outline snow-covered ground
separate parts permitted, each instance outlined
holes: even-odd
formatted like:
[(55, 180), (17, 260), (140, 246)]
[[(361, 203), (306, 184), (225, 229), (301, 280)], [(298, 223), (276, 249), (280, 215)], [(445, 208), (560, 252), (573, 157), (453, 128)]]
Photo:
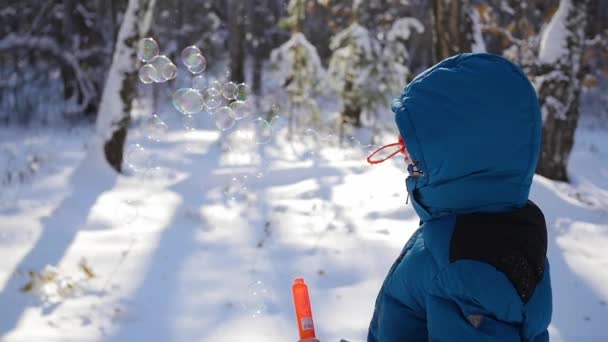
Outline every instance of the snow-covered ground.
[[(171, 129), (156, 143), (136, 134), (128, 142), (129, 160), (136, 166), (129, 177), (115, 175), (86, 145), (92, 129), (23, 131), (3, 128), (0, 132), (1, 193), (0, 207), (0, 340), (5, 341), (255, 341), (296, 341), (297, 333), (290, 292), (293, 279), (302, 275), (309, 285), (318, 336), (323, 341), (364, 341), (378, 288), (391, 264), (419, 221), (411, 207), (405, 204), (405, 168), (399, 161), (372, 167), (365, 164), (361, 147), (302, 150), (297, 141), (291, 144), (278, 136), (266, 145), (245, 144), (209, 128), (187, 132), (171, 123)], [(555, 183), (537, 175), (530, 197), (544, 210), (549, 228), (549, 251), (554, 293), (554, 317), (550, 332), (554, 341), (608, 341), (608, 189), (608, 132), (580, 129), (570, 165), (572, 185)]]

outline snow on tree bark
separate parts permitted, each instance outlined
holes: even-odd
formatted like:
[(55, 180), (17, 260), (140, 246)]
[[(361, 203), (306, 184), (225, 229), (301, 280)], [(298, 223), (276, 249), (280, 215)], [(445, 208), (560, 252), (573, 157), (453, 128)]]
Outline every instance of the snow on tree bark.
[[(148, 18), (147, 13), (154, 10), (155, 0), (129, 0), (117, 37), (111, 66), (107, 78), (100, 105), (96, 123), (97, 133), (107, 161), (116, 171), (120, 172), (122, 168), (123, 154), (123, 149), (127, 134), (128, 126), (130, 122), (130, 114), (132, 107), (132, 101), (135, 95), (137, 74), (137, 67), (136, 46), (140, 36), (149, 30), (146, 28), (142, 29), (138, 23), (140, 11), (144, 10), (144, 18)], [(150, 24), (149, 20), (144, 20), (145, 24)]]
[(574, 143), (574, 134), (578, 123), (582, 73), (581, 70), (587, 21), (587, 7), (590, 0), (561, 0), (558, 10), (554, 15), (542, 36), (539, 54), (539, 73), (535, 80), (535, 84), (539, 97), (543, 118), (543, 143), (537, 173), (554, 180), (569, 181), (567, 166), (571, 149)]

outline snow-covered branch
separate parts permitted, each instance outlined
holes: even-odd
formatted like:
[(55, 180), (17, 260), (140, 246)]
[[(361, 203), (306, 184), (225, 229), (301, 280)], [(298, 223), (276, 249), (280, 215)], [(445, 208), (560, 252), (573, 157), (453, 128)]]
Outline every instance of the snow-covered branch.
[(87, 77), (85, 72), (81, 66), (81, 61), (75, 54), (68, 50), (62, 48), (58, 42), (54, 38), (46, 36), (38, 36), (24, 35), (11, 33), (0, 40), (0, 52), (5, 51), (10, 51), (15, 49), (24, 48), (31, 50), (43, 51), (56, 58), (73, 71), (78, 88), (82, 96), (80, 103), (75, 103), (76, 107), (70, 108), (71, 112), (79, 112), (84, 110), (95, 98), (95, 92), (94, 85), (91, 80)]

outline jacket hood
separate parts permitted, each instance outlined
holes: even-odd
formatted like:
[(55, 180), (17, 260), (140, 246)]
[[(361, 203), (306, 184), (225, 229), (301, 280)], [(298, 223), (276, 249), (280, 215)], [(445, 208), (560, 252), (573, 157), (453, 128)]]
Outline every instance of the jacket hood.
[(392, 109), (396, 116), (396, 123), (412, 158), (424, 175), (418, 178), (408, 177), (406, 182), (414, 207), (423, 220), (447, 215), (474, 212), (501, 212), (523, 207), (527, 201), (540, 150), (542, 126), (541, 112), (535, 91), (527, 77), (519, 67), (501, 56), (486, 54), (472, 53), (458, 55), (444, 60), (416, 77), (393, 103)]

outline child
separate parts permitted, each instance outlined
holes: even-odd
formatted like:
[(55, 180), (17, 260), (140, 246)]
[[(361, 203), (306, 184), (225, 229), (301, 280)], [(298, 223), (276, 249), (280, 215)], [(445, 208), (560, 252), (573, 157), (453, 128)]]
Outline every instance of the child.
[(551, 319), (552, 305), (549, 266), (546, 258), (547, 240), (545, 220), (541, 211), (528, 197), (540, 150), (542, 121), (538, 101), (534, 89), (520, 68), (502, 57), (489, 54), (462, 54), (445, 60), (424, 72), (409, 84), (392, 106), (403, 143), (398, 144), (405, 155), (410, 175), (406, 181), (410, 201), (421, 220), (420, 228), (414, 233), (390, 270), (378, 295), (368, 334), (369, 342), (428, 341), (549, 341), (547, 329)]

